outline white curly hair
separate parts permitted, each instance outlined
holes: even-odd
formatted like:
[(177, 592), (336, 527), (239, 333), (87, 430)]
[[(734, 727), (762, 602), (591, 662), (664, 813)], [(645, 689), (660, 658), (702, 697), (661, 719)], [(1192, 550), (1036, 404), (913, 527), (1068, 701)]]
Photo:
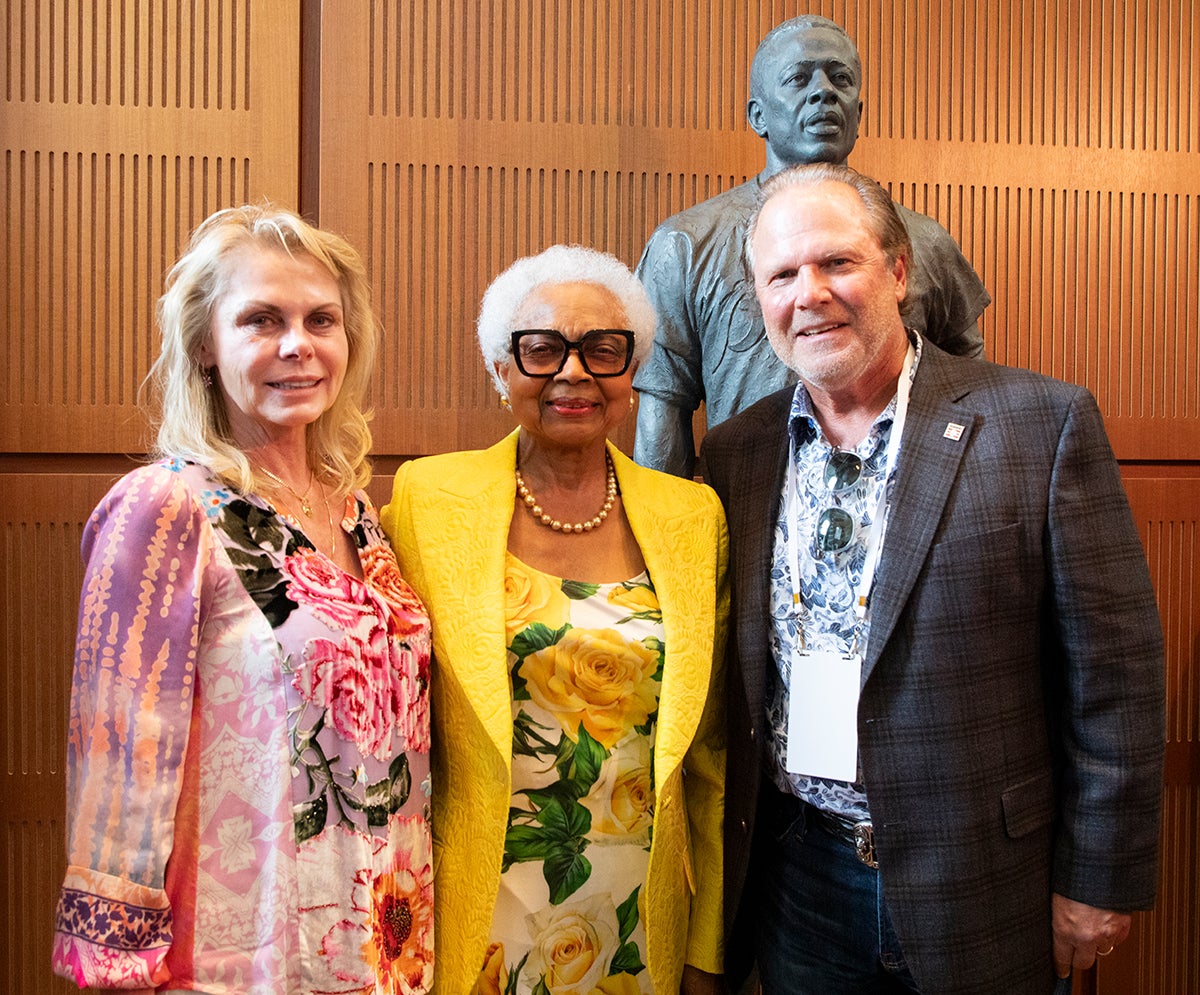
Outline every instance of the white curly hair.
[(625, 313), (626, 327), (634, 333), (634, 365), (642, 363), (651, 349), (657, 324), (657, 316), (641, 283), (625, 264), (613, 255), (579, 245), (554, 245), (536, 255), (518, 259), (494, 279), (484, 294), (477, 323), (477, 332), (481, 350), (497, 391), (503, 395), (504, 389), (492, 364), (507, 365), (511, 358), (511, 334), (515, 329), (513, 320), (520, 306), (534, 289), (547, 285), (581, 282), (602, 286), (616, 297)]

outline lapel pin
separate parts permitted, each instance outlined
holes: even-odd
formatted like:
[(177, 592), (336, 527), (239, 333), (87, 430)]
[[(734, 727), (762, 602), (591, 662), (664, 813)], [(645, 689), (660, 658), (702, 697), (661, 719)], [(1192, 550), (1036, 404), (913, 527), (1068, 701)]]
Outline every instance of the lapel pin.
[(942, 437), (955, 441), (960, 440), (964, 430), (964, 425), (951, 422), (948, 423)]

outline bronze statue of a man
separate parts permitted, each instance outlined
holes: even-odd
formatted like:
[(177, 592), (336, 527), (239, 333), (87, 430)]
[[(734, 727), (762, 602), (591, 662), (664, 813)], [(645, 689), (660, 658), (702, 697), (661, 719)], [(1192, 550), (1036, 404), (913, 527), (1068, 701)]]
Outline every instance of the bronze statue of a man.
[[(787, 166), (813, 162), (845, 163), (856, 142), (861, 111), (861, 61), (854, 42), (839, 24), (823, 17), (804, 15), (775, 26), (761, 41), (752, 62), (747, 116), (750, 126), (766, 143), (766, 167), (757, 177), (667, 219), (650, 236), (637, 270), (660, 317), (653, 350), (634, 380), (640, 399), (634, 455), (638, 463), (683, 476), (692, 476), (696, 459), (691, 416), (703, 401), (710, 428), (796, 378), (772, 351), (740, 252), (762, 182)], [(984, 352), (977, 319), (991, 301), (988, 292), (947, 231), (934, 220), (896, 204), (913, 246), (904, 319), (948, 352), (976, 357)]]

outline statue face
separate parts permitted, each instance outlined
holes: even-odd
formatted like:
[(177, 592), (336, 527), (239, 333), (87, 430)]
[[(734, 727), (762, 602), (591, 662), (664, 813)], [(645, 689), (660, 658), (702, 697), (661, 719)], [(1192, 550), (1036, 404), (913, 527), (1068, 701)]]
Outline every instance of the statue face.
[(756, 67), (759, 84), (747, 105), (748, 120), (754, 131), (768, 143), (768, 164), (775, 171), (796, 164), (818, 162), (845, 163), (855, 143), (861, 109), (860, 94), (861, 82), (856, 51), (845, 37), (827, 28), (799, 28), (776, 39), (771, 49), (760, 53)]

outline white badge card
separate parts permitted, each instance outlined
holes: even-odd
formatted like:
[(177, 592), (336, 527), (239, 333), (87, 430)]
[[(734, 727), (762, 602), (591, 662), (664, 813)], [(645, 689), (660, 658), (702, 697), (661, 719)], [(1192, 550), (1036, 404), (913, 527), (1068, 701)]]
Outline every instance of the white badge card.
[(861, 656), (833, 652), (803, 651), (792, 657), (786, 764), (788, 772), (852, 782), (857, 776), (857, 716), (862, 664)]

